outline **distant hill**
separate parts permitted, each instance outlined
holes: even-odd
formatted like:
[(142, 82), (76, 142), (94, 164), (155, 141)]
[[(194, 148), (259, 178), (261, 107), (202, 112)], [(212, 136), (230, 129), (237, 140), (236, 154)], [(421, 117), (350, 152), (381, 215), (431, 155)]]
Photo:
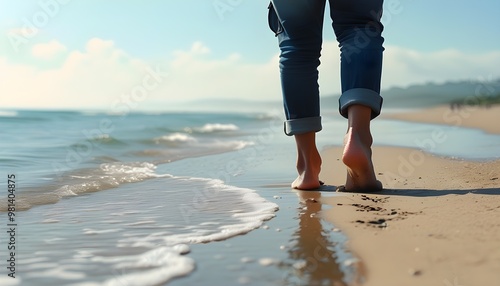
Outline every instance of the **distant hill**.
[(440, 104), (445, 104), (454, 101), (467, 99), (472, 100), (476, 97), (487, 95), (495, 96), (500, 94), (500, 79), (490, 82), (469, 81), (449, 82), (441, 84), (436, 84), (414, 85), (404, 89), (398, 88), (393, 88), (386, 91), (383, 94), (386, 106), (405, 107), (425, 107)]
[[(500, 94), (500, 79), (490, 82), (468, 81), (448, 82), (441, 84), (430, 83), (410, 86), (405, 88), (394, 87), (380, 92), (384, 99), (384, 107), (405, 108), (420, 108), (455, 102), (466, 99), (472, 100), (476, 97), (484, 97), (485, 95), (494, 97)], [(329, 106), (335, 102), (336, 105), (339, 95), (322, 98), (323, 104)]]

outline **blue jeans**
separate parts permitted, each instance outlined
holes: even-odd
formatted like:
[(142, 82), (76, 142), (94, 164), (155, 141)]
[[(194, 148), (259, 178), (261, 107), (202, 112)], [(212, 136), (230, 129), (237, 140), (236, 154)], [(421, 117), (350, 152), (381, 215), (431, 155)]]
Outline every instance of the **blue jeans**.
[[(286, 119), (285, 126), (285, 134), (290, 135), (321, 131), (321, 124), (318, 77), (318, 70), (322, 41), (322, 31), (326, 0), (272, 0), (269, 6), (269, 26), (278, 38), (280, 50), (280, 68), (281, 82)], [(341, 51), (341, 80), (342, 92), (339, 102), (339, 113), (347, 119), (347, 110), (349, 106), (356, 104), (362, 105), (372, 108), (372, 119), (379, 116), (383, 100), (380, 94), (380, 86), (382, 67), (383, 39), (381, 35), (383, 28), (381, 21), (383, 0), (329, 0), (331, 18), (333, 22), (333, 28)]]

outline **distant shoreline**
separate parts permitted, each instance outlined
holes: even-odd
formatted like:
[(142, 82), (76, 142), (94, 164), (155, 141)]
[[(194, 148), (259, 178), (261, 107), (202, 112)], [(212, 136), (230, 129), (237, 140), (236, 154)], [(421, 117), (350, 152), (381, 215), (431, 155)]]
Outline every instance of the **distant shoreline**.
[(457, 109), (453, 109), (448, 105), (440, 105), (440, 106), (401, 113), (382, 114), (380, 118), (426, 123), (442, 124), (460, 127), (466, 127), (480, 129), (492, 134), (500, 134), (500, 105), (495, 105), (490, 107), (472, 106), (464, 106)]

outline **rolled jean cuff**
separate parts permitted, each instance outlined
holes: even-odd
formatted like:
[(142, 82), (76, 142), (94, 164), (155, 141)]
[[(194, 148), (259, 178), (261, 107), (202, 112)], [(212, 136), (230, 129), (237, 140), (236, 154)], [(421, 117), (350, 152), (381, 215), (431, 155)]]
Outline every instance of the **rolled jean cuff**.
[(321, 117), (311, 117), (286, 120), (284, 126), (284, 130), (285, 134), (289, 136), (311, 132), (317, 132), (322, 130)]
[(372, 112), (371, 119), (373, 119), (379, 115), (381, 111), (383, 100), (379, 93), (370, 89), (362, 88), (354, 88), (346, 91), (342, 94), (339, 100), (339, 112), (343, 117), (348, 118), (348, 107), (352, 105), (361, 105), (366, 106), (371, 108)]

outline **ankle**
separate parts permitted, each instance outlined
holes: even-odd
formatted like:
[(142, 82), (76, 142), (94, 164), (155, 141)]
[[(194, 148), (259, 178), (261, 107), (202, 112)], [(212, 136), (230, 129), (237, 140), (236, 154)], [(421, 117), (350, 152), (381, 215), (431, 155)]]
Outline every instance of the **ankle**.
[(373, 142), (373, 138), (371, 134), (370, 128), (360, 128), (350, 127), (347, 132), (345, 136), (344, 145), (346, 145), (350, 142), (358, 142), (365, 146), (365, 147), (369, 148), (372, 146)]
[(297, 162), (297, 170), (300, 172), (310, 170), (315, 170), (320, 168), (322, 163), (322, 160), (318, 151), (317, 150), (313, 150), (313, 151), (307, 153), (303, 153), (298, 157)]

